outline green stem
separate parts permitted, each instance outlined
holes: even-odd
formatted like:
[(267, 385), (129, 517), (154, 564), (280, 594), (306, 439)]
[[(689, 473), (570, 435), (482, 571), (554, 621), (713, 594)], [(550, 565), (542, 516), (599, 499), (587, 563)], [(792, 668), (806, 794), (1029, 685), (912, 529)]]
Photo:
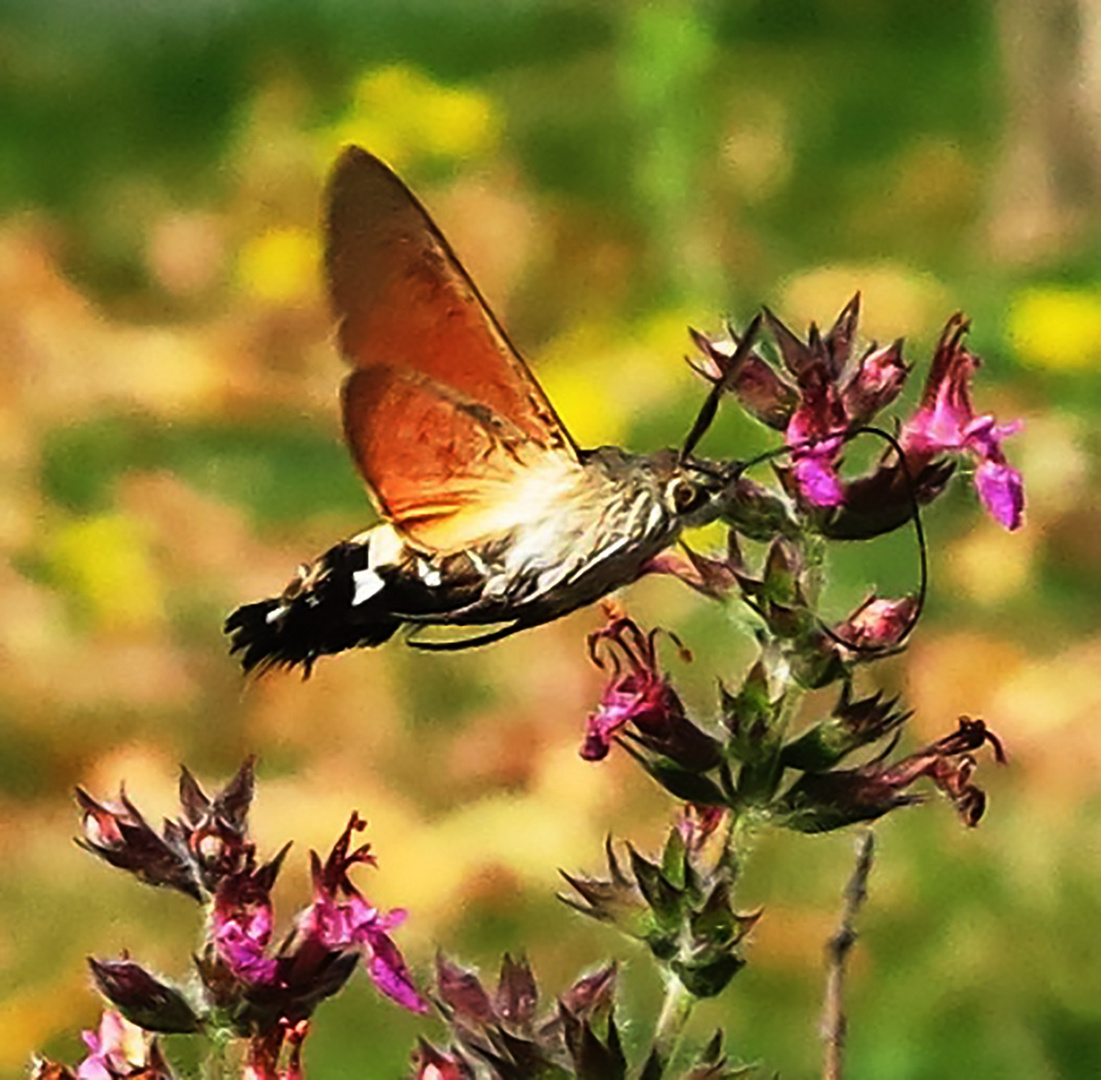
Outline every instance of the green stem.
[(203, 1080), (224, 1080), (227, 1075), (227, 1068), (225, 1040), (214, 1037), (207, 1040), (207, 1053), (202, 1065), (202, 1074)]
[(669, 972), (667, 976), (665, 995), (654, 1038), (653, 1047), (661, 1062), (661, 1074), (670, 1063), (677, 1051), (688, 1019), (697, 999), (690, 993), (677, 976)]
[(202, 1080), (228, 1080), (240, 1074), (240, 1069), (233, 1066), (241, 1064), (239, 1053), (230, 1053), (236, 1049), (233, 1038), (226, 1032), (218, 1030), (212, 1034), (208, 1034), (205, 1040), (207, 1053), (201, 1064), (201, 1072)]
[(750, 858), (761, 823), (759, 815), (751, 808), (744, 808), (731, 812), (724, 842), (720, 863), (730, 871), (732, 880), (736, 881)]

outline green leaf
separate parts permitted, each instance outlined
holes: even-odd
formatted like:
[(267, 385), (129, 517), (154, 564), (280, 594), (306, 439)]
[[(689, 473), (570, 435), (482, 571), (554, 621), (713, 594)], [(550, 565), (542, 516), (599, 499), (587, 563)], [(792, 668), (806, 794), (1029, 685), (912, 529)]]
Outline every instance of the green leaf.
[(724, 953), (705, 960), (675, 961), (671, 964), (672, 969), (681, 980), (687, 990), (697, 998), (707, 998), (716, 996), (723, 991), (740, 969), (745, 966), (745, 960), (731, 953)]
[(661, 867), (663, 876), (676, 888), (683, 890), (686, 884), (685, 876), (687, 868), (687, 860), (688, 856), (686, 843), (680, 830), (675, 826), (670, 829), (663, 852)]

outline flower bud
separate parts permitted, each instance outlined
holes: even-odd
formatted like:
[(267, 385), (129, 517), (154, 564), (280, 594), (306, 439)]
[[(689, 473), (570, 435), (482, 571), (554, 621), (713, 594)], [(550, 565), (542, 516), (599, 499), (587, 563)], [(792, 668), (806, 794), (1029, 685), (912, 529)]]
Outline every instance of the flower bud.
[(696, 331), (690, 331), (694, 341), (703, 354), (704, 362), (695, 369), (714, 384), (726, 378), (731, 380), (728, 384), (745, 410), (766, 426), (781, 431), (785, 429), (798, 402), (798, 391), (753, 350), (745, 356), (737, 372), (730, 377), (729, 368), (739, 345), (739, 338), (728, 327), (728, 337), (724, 339), (711, 339)]
[(99, 803), (79, 786), (75, 792), (78, 803), (83, 813), (82, 822), (83, 837), (77, 840), (79, 846), (114, 866), (127, 871), (148, 884), (173, 888), (201, 901), (202, 895), (195, 868), (182, 846), (158, 835), (122, 791), (116, 803)]
[(904, 386), (909, 370), (902, 358), (903, 340), (899, 339), (889, 346), (869, 349), (862, 358), (841, 390), (841, 399), (852, 424), (857, 425), (865, 423), (896, 399)]
[(896, 600), (878, 597), (873, 593), (844, 621), (833, 628), (837, 638), (858, 650), (886, 651), (900, 645), (913, 626), (918, 602), (917, 596), (909, 596)]
[(129, 1021), (148, 1031), (166, 1033), (191, 1033), (200, 1029), (199, 1020), (189, 1003), (180, 991), (160, 981), (139, 965), (126, 959), (115, 961), (100, 961), (89, 957), (89, 964), (97, 989)]

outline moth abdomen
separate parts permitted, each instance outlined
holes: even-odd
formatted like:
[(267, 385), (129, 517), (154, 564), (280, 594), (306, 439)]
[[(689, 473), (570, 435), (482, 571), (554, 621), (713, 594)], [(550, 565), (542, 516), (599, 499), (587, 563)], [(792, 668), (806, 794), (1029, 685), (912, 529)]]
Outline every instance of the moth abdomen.
[(231, 641), (231, 653), (238, 654), (244, 671), (262, 673), (271, 668), (293, 668), (302, 665), (307, 676), (317, 658), (357, 647), (373, 647), (390, 639), (404, 620), (392, 613), (387, 602), (385, 580), (369, 566), (370, 542), (368, 538), (341, 542), (299, 573), (280, 596), (239, 607), (227, 617), (224, 628)]

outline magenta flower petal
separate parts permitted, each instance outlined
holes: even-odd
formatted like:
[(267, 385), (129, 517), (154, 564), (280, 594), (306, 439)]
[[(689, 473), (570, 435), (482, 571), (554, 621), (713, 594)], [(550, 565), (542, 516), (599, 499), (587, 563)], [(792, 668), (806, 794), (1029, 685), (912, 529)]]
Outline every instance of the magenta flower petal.
[(641, 692), (623, 692), (624, 685), (632, 681), (633, 676), (615, 680), (606, 690), (598, 707), (587, 719), (585, 738), (579, 755), (586, 761), (602, 761), (608, 754), (613, 736), (639, 712), (647, 708), (645, 687)]
[(986, 509), (996, 521), (1011, 532), (1022, 526), (1024, 503), (1023, 479), (1019, 471), (1005, 463), (994, 460), (986, 460), (979, 465), (974, 476), (975, 485), (981, 501)]
[(428, 1011), (428, 1005), (416, 989), (410, 972), (398, 948), (385, 933), (375, 932), (369, 936), (369, 954), (366, 960), (367, 969), (372, 980), (379, 991), (403, 1007), (413, 1012), (424, 1013)]
[(276, 973), (276, 960), (266, 955), (266, 940), (253, 937), (236, 922), (227, 922), (215, 931), (215, 942), (218, 954), (235, 976), (249, 984), (269, 984), (274, 981)]
[(77, 1073), (78, 1080), (112, 1080), (121, 1075), (128, 1075), (144, 1063), (146, 1054), (141, 1030), (129, 1023), (115, 1010), (105, 1009), (102, 1015), (99, 1028), (96, 1032), (82, 1031), (82, 1038), (89, 1051), (89, 1056), (78, 1066)]
[(911, 473), (916, 474), (941, 453), (966, 453), (979, 460), (975, 475), (975, 483), (981, 502), (994, 519), (1008, 529), (1015, 530), (1022, 524), (1024, 502), (1023, 481), (1020, 473), (1006, 463), (1001, 442), (1021, 429), (1020, 421), (999, 425), (991, 415), (975, 415), (970, 398), (970, 380), (981, 361), (962, 344), (969, 324), (958, 314), (949, 321), (941, 338), (919, 408), (903, 427), (900, 435)]
[(839, 506), (843, 501), (843, 490), (832, 459), (834, 455), (833, 451), (820, 452), (820, 447), (815, 447), (812, 451), (803, 455), (793, 455), (792, 473), (799, 491), (805, 500), (813, 506), (823, 507)]

